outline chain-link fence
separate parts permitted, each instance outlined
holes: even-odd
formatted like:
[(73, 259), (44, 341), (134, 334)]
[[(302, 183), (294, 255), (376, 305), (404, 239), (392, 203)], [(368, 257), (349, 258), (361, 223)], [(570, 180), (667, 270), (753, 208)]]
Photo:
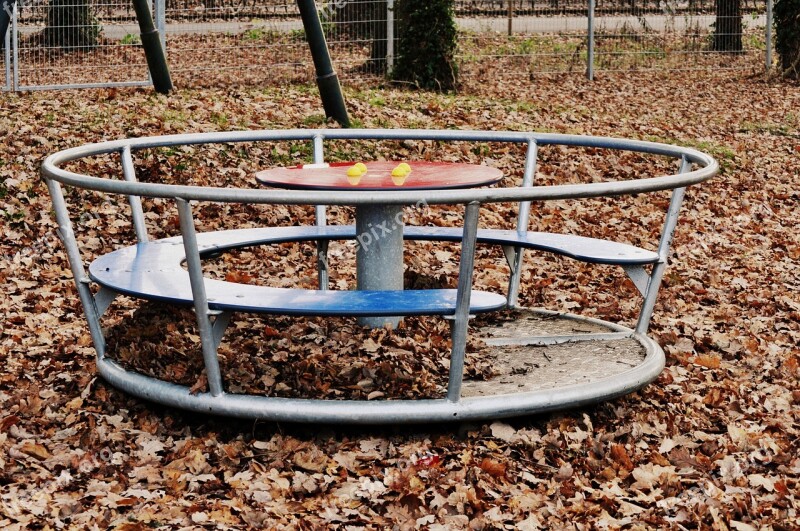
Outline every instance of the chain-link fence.
[[(500, 75), (523, 76), (541, 73), (660, 69), (753, 68), (766, 54), (766, 0), (587, 0), (504, 0), (455, 0), (454, 7), (459, 36), (458, 58), (463, 76)], [(297, 6), (292, 0), (154, 0), (154, 17), (165, 41), (169, 63), (176, 85), (263, 84), (313, 80), (313, 70)], [(10, 34), (10, 45), (3, 48), (5, 88), (27, 89), (40, 87), (147, 84), (146, 65), (131, 0), (23, 0), (18, 2)], [(395, 38), (402, 29), (402, 21), (394, 18), (394, 0), (327, 0), (318, 6), (333, 58), (343, 83), (358, 83), (369, 77), (380, 76), (393, 64)]]

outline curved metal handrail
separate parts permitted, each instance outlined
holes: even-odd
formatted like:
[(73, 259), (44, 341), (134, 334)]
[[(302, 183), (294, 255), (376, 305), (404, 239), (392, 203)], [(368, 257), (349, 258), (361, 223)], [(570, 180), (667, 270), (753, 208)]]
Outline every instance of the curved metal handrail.
[[(714, 158), (694, 149), (660, 143), (603, 137), (519, 132), (353, 129), (340, 130), (315, 129), (277, 131), (273, 130), (186, 134), (108, 141), (67, 149), (48, 156), (42, 167), (43, 177), (68, 185), (101, 192), (128, 195), (206, 201), (286, 204), (359, 205), (366, 204), (413, 204), (424, 201), (430, 204), (451, 204), (475, 201), (482, 203), (569, 199), (642, 193), (679, 188), (703, 182), (718, 172), (718, 164)], [(69, 162), (96, 155), (151, 148), (238, 142), (309, 140), (327, 140), (424, 140), (527, 143), (621, 150), (667, 156), (697, 164), (701, 167), (688, 172), (626, 181), (540, 186), (525, 188), (498, 188), (463, 190), (415, 191), (390, 191), (367, 194), (357, 191), (309, 191), (227, 188), (122, 181), (84, 175), (65, 170), (61, 166)]]

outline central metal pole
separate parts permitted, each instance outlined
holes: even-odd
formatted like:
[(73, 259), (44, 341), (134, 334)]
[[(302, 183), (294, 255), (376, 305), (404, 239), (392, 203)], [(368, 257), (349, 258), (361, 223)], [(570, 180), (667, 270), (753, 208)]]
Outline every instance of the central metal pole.
[[(361, 205), (356, 208), (356, 234), (357, 288), (364, 291), (379, 290), (403, 290), (403, 238), (402, 205)], [(375, 328), (396, 328), (402, 318), (397, 316), (382, 317), (358, 317), (359, 325)]]

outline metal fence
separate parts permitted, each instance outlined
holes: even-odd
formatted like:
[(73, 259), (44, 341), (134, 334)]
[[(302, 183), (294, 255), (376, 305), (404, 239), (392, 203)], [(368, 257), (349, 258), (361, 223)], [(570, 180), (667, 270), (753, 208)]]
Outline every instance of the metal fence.
[(74, 88), (104, 86), (147, 85), (149, 80), (145, 58), (139, 46), (138, 26), (130, 2), (126, 0), (30, 0), (15, 3), (10, 30), (10, 47), (6, 47), (6, 84), (17, 90), (27, 90), (43, 88)]
[[(654, 69), (744, 69), (769, 60), (768, 0), (740, 0), (738, 13), (718, 12), (718, 0), (587, 0), (501, 0), (455, 0), (455, 12), (459, 35), (458, 58), (463, 76), (478, 78), (490, 70), (495, 75), (515, 76), (554, 72), (585, 72)], [(155, 0), (153, 12), (165, 42), (171, 70), (177, 86), (233, 84), (265, 84), (312, 80), (313, 72), (297, 7), (293, 0)], [(90, 86), (137, 85), (148, 84), (148, 73), (130, 0), (23, 0), (17, 3), (2, 59), (6, 90)], [(344, 84), (381, 75), (394, 61), (395, 38), (403, 22), (394, 20), (394, 0), (328, 0), (319, 6), (334, 62)], [(738, 51), (725, 51), (719, 43), (730, 45)]]

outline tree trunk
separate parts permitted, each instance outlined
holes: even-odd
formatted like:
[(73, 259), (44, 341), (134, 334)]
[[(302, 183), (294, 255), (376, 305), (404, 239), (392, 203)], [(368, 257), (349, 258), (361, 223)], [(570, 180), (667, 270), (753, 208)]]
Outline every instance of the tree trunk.
[(400, 31), (394, 68), (392, 75), (394, 79), (409, 82), (421, 88), (442, 91), (449, 91), (457, 88), (458, 76), (458, 68), (455, 58), (457, 43), (457, 31), (455, 23), (453, 0), (402, 0), (397, 3)]
[(716, 0), (715, 11), (716, 16), (715, 31), (713, 42), (713, 51), (739, 53), (743, 53), (742, 34), (742, 23), (741, 0)]
[(47, 17), (47, 25), (45, 29), (45, 40), (49, 46), (54, 46), (69, 50), (92, 48), (98, 44), (101, 28), (98, 21), (91, 11), (88, 0), (50, 0)]
[(776, 32), (775, 46), (780, 63), (781, 72), (788, 78), (800, 79), (800, 0), (778, 0), (774, 7), (774, 15)]

